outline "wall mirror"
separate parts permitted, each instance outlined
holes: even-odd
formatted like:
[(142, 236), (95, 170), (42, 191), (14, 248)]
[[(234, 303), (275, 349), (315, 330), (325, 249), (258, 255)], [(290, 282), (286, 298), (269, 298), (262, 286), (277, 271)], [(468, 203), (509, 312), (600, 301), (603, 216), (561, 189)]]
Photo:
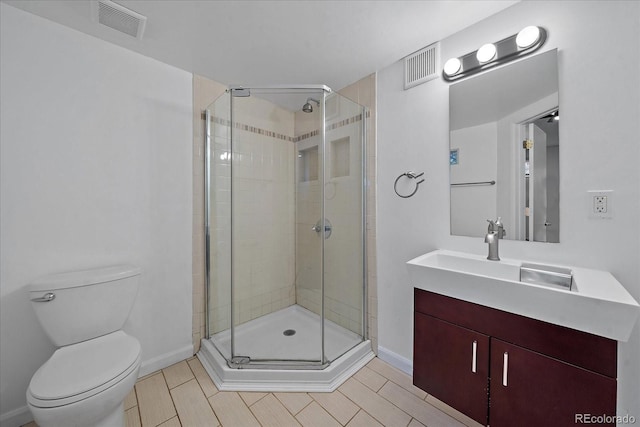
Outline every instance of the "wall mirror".
[(560, 115), (558, 87), (557, 50), (547, 52), (504, 66), (450, 85), (449, 91), (450, 111), (450, 190), (451, 234), (483, 238), (487, 231), (487, 219), (501, 218), (506, 232), (505, 239), (546, 242), (559, 242), (559, 123)]

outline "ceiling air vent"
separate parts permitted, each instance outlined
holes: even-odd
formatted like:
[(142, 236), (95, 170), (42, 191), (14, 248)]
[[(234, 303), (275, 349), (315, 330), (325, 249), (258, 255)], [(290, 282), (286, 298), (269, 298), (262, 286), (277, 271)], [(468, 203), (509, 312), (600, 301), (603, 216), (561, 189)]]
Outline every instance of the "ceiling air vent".
[(439, 43), (434, 43), (404, 58), (405, 69), (404, 86), (405, 90), (415, 86), (439, 77)]
[(93, 19), (99, 23), (136, 38), (141, 39), (143, 35), (147, 19), (146, 17), (109, 0), (99, 0), (93, 2)]

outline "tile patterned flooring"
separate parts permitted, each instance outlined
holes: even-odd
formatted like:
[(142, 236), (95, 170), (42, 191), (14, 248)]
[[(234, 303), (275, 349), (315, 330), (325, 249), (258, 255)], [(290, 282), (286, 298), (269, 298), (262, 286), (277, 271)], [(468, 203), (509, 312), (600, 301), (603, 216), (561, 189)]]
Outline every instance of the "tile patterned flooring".
[(252, 427), (283, 427), (290, 426), (319, 427), (373, 427), (377, 426), (402, 427), (438, 426), (447, 427), (479, 426), (479, 424), (412, 385), (412, 378), (376, 357), (332, 393), (304, 393), (224, 392), (217, 389), (198, 359), (194, 357), (140, 378), (125, 401), (125, 413), (126, 427), (160, 426), (165, 427)]
[(291, 393), (219, 392), (197, 358), (191, 358), (140, 379), (125, 402), (126, 427), (162, 426), (203, 427), (213, 426), (236, 427), (264, 426), (349, 427), (400, 426), (404, 427), (435, 426), (478, 426), (474, 421), (438, 401), (412, 385), (411, 377), (380, 360), (375, 358), (332, 393)]

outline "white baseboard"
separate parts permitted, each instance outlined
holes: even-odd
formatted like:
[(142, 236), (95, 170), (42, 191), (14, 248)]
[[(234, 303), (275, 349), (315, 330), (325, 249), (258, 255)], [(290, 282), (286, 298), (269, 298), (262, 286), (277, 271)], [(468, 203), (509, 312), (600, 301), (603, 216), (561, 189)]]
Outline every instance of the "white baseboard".
[(19, 427), (32, 421), (33, 421), (33, 417), (30, 411), (26, 405), (25, 406), (9, 411), (0, 415), (0, 427)]
[(406, 358), (383, 347), (378, 346), (378, 358), (388, 363), (398, 369), (412, 376), (413, 372), (413, 364), (412, 360)]
[(139, 378), (149, 374), (191, 357), (194, 355), (193, 350), (193, 345), (189, 344), (176, 351), (163, 354), (148, 360), (143, 361), (139, 373)]

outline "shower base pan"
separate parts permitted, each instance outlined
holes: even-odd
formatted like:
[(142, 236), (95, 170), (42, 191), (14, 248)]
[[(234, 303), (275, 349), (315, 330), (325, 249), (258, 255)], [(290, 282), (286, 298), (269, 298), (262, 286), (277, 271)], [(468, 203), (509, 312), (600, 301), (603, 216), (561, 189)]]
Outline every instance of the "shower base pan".
[[(251, 364), (245, 365), (239, 364), (240, 368), (230, 368), (227, 363), (228, 354), (222, 355), (217, 348), (227, 353), (230, 339), (229, 331), (218, 333), (208, 340), (203, 338), (198, 357), (219, 390), (237, 391), (328, 392), (333, 391), (374, 357), (369, 340), (363, 341), (355, 334), (325, 319), (325, 354), (332, 362), (324, 366), (305, 367), (302, 362), (270, 362), (260, 363), (259, 367)], [(254, 360), (259, 357), (285, 359), (302, 359), (309, 354), (309, 349), (317, 348), (320, 355), (320, 317), (298, 305), (294, 305), (245, 323), (235, 328), (237, 354), (253, 355)]]

